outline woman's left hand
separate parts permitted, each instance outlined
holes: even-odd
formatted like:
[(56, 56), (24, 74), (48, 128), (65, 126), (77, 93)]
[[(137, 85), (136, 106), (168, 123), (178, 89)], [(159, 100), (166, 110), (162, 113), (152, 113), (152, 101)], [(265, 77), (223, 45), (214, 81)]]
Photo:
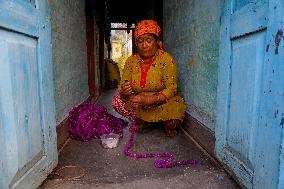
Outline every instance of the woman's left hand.
[(132, 107), (136, 108), (140, 105), (145, 105), (143, 103), (145, 96), (143, 95), (131, 95), (129, 99), (131, 103)]
[(157, 96), (155, 95), (141, 95), (137, 94), (139, 95), (134, 95), (130, 96), (130, 99), (129, 99), (133, 107), (136, 108), (140, 105), (142, 106), (146, 106), (151, 105), (157, 103), (157, 100), (159, 100)]

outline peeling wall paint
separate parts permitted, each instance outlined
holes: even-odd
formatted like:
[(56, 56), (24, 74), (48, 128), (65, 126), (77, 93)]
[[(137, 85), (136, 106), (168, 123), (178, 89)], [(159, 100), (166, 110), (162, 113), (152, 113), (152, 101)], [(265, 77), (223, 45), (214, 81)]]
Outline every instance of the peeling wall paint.
[(62, 0), (58, 1), (54, 0), (49, 0), (51, 11), (52, 35), (53, 66), (54, 72), (55, 91), (56, 123), (58, 124), (65, 119), (70, 109), (75, 105), (82, 103), (88, 96), (88, 83), (86, 39), (85, 6), (85, 1)]
[(220, 26), (221, 0), (207, 0), (203, 1), (193, 0), (164, 0), (164, 17), (163, 21), (164, 27), (164, 39), (165, 49), (171, 53), (175, 58), (179, 66), (179, 89), (187, 104), (187, 112), (205, 125), (210, 129), (214, 131), (215, 125), (216, 98), (217, 92), (217, 79), (218, 61)]

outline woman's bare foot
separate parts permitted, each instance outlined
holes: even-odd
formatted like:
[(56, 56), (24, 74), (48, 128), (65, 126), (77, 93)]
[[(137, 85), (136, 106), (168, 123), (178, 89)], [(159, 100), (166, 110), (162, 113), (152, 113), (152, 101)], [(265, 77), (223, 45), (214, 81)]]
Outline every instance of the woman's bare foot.
[(166, 132), (165, 130), (165, 135), (168, 137), (172, 137), (176, 136), (178, 132), (177, 129), (180, 124), (181, 126), (181, 121), (176, 119), (170, 119), (172, 120), (168, 120), (164, 122), (165, 128)]
[(165, 135), (168, 137), (172, 137), (176, 136), (178, 132), (177, 131), (176, 129), (166, 129)]

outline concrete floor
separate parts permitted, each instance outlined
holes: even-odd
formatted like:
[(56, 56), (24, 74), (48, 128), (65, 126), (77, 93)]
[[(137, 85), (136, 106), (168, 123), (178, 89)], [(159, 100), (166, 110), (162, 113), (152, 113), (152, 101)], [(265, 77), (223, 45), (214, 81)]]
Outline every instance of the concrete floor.
[[(60, 153), (58, 166), (39, 189), (134, 189), (165, 189), (169, 189), (173, 188), (178, 189), (236, 189), (240, 188), (224, 170), (195, 145), (181, 129), (175, 138), (168, 138), (164, 136), (163, 128), (158, 127), (154, 128), (148, 128), (136, 134), (134, 147), (130, 152), (145, 153), (158, 153), (167, 152), (175, 154), (175, 160), (197, 159), (200, 163), (194, 166), (190, 165), (172, 168), (162, 169), (155, 168), (153, 164), (156, 159), (134, 159), (126, 157), (123, 152), (124, 145), (127, 143), (130, 134), (127, 126), (124, 130), (124, 137), (119, 143), (118, 147), (113, 149), (104, 149), (98, 139), (90, 142), (83, 142), (70, 139), (63, 149)], [(111, 98), (117, 91), (111, 90), (104, 93), (99, 99), (98, 104), (103, 105), (108, 108), (109, 112), (118, 117), (120, 117), (111, 107)]]

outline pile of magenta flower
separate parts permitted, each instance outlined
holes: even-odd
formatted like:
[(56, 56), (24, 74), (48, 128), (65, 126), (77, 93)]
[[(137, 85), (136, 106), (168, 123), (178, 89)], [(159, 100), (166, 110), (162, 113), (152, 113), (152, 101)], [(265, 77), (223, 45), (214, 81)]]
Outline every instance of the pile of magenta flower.
[(99, 139), (103, 134), (107, 134), (112, 133), (119, 134), (120, 138), (124, 137), (123, 136), (123, 127), (129, 124), (125, 120), (118, 118), (108, 113), (105, 107), (95, 105), (91, 103), (86, 103), (75, 107), (69, 112), (68, 119), (68, 129), (70, 137), (73, 139), (84, 141), (89, 141), (95, 139)]

